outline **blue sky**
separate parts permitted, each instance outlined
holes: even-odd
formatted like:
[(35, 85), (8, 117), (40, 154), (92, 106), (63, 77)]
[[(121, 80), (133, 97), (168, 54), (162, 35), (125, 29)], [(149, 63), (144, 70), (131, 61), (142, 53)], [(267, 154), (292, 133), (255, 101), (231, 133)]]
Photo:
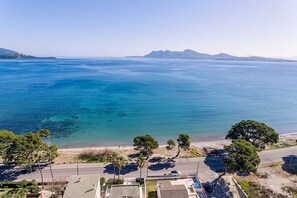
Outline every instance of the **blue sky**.
[(164, 49), (175, 50), (191, 49), (201, 52), (213, 54), (223, 52), (241, 56), (254, 55), (277, 57), (297, 57), (297, 0), (216, 0), (149, 0), (145, 1), (137, 0), (52, 0), (45, 1), (35, 0), (0, 0), (0, 47), (8, 48), (29, 54), (38, 55), (63, 56), (115, 56), (142, 55), (154, 50)]

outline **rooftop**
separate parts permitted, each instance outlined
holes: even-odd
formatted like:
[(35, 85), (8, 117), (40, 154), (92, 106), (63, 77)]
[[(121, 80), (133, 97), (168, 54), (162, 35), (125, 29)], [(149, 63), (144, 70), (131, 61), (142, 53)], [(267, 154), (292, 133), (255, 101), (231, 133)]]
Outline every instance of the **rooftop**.
[(141, 198), (141, 188), (140, 190), (139, 185), (113, 185), (111, 188), (111, 190), (109, 198)]
[(189, 198), (188, 193), (186, 188), (185, 185), (181, 184), (177, 184), (173, 185), (170, 180), (166, 180), (164, 181), (158, 182), (160, 189), (160, 194), (162, 198)]
[(195, 182), (198, 183), (196, 178), (185, 178), (187, 179), (168, 180), (158, 181), (158, 190), (159, 198), (196, 198), (197, 196), (197, 191), (199, 191), (203, 188), (196, 186), (195, 188)]
[(64, 198), (82, 197), (85, 198), (96, 198), (96, 195), (100, 194), (100, 177), (98, 174), (97, 176), (91, 175), (86, 176), (80, 175), (75, 175), (70, 177), (65, 193), (63, 197)]

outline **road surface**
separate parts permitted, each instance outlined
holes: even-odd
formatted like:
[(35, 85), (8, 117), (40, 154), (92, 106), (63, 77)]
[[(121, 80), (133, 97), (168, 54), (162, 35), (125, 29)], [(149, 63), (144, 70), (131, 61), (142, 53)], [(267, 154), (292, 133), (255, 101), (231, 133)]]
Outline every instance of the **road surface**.
[[(187, 158), (176, 159), (175, 162), (170, 162), (150, 163), (148, 169), (144, 167), (142, 175), (146, 175), (148, 171), (148, 176), (154, 176), (168, 174), (173, 170), (177, 170), (184, 174), (197, 174), (197, 170), (202, 182), (211, 181), (217, 178), (216, 170), (224, 170), (224, 167), (222, 163), (221, 157), (207, 157), (205, 158), (193, 158), (185, 159)], [(113, 178), (113, 165), (109, 163), (85, 163), (81, 164), (68, 164), (52, 165), (53, 174), (54, 174), (55, 181), (66, 181), (70, 175), (77, 175), (75, 174), (86, 175), (97, 174), (106, 178)], [(13, 167), (8, 168), (7, 166), (1, 165), (0, 168), (0, 181), (18, 181), (24, 179), (30, 180), (34, 179), (41, 182), (39, 169), (36, 167), (32, 174), (28, 171), (27, 171)], [(297, 146), (293, 147), (267, 151), (263, 151), (259, 153), (261, 160), (260, 166), (263, 165), (276, 162), (283, 162), (283, 157), (294, 154), (295, 156), (297, 153)], [(136, 165), (132, 163), (122, 170), (121, 175), (126, 178), (135, 177), (139, 177), (139, 171)], [(42, 170), (44, 181), (52, 182), (49, 166), (45, 166)]]

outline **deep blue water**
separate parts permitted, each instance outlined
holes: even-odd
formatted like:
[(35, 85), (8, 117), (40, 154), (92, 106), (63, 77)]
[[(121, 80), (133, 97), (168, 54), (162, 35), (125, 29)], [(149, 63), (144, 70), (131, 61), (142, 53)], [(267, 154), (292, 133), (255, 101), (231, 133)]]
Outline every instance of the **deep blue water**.
[(149, 133), (163, 143), (170, 138), (176, 139), (177, 134), (184, 132), (189, 133), (193, 140), (224, 137), (231, 125), (243, 119), (254, 119), (266, 123), (281, 133), (297, 131), (297, 63), (291, 62), (257, 62), (181, 60), (137, 59), (69, 59), (47, 60), (0, 60), (0, 129), (6, 129), (19, 133), (38, 130), (40, 128), (48, 128), (54, 133), (51, 141), (65, 147), (131, 144), (134, 136)]

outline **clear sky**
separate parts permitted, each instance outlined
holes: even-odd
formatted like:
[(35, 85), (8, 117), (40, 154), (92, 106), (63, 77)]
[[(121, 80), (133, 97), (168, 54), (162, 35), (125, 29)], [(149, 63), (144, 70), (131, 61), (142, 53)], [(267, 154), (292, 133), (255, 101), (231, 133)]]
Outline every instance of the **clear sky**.
[(164, 49), (175, 50), (191, 49), (201, 52), (213, 54), (223, 52), (241, 56), (256, 55), (275, 57), (297, 57), (297, 0), (157, 0), (49, 0), (45, 1), (39, 0), (0, 0), (0, 47), (7, 48), (34, 55), (63, 56), (115, 56), (142, 55), (154, 50)]

